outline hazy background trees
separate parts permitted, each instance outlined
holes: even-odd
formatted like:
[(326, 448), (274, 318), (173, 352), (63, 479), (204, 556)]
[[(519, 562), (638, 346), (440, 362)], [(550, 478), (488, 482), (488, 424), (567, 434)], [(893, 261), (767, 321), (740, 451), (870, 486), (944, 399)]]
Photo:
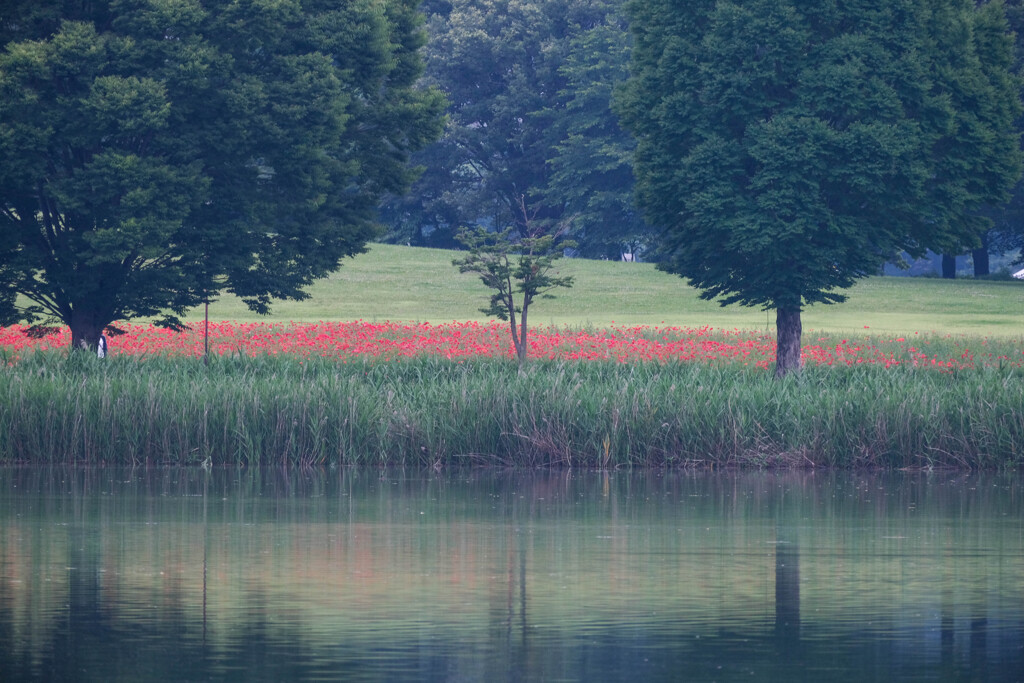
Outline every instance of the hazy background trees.
[[(980, 245), (971, 251), (973, 264), (973, 271), (976, 276), (985, 276), (991, 274), (989, 256), (1010, 252), (1018, 254), (1016, 264), (1024, 264), (1024, 192), (1024, 182), (1018, 181), (1008, 202), (989, 206), (984, 209), (984, 215), (992, 221), (991, 228), (982, 235)], [(1014, 34), (1014, 71), (1018, 74), (1024, 73), (1024, 0), (1004, 0), (1003, 4), (1009, 25)], [(1019, 131), (1024, 130), (1024, 119), (1018, 117), (1015, 128)], [(988, 0), (977, 0), (979, 6), (986, 4)]]
[(521, 233), (524, 227), (520, 205), (524, 202), (534, 224), (549, 224), (577, 240), (582, 255), (619, 258), (620, 254), (650, 244), (650, 233), (632, 202), (631, 139), (621, 128), (609, 105), (614, 87), (627, 76), (629, 35), (617, 0), (429, 0), (423, 7), (428, 16), (427, 81), (443, 90), (449, 99), (448, 123), (442, 139), (415, 157), (425, 172), (406, 196), (389, 200), (381, 212), (392, 242), (455, 247), (454, 235), (462, 225), (480, 225), (496, 231), (510, 227)]

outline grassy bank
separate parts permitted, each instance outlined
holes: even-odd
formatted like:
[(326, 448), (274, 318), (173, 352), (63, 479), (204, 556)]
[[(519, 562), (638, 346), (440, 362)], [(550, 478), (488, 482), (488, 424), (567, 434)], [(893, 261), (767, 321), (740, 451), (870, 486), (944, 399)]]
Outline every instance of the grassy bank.
[[(773, 321), (762, 311), (704, 301), (680, 279), (655, 271), (652, 265), (565, 259), (558, 264), (577, 279), (574, 287), (531, 309), (531, 322), (551, 328), (533, 338), (540, 344), (527, 372), (520, 374), (503, 351), (507, 330), (444, 328), (318, 329), (287, 325), (288, 321), (478, 321), (488, 293), (474, 276), (458, 274), (447, 251), (378, 245), (314, 286), (309, 301), (275, 303), (272, 318), (255, 317), (237, 300), (227, 296), (211, 304), (210, 319), (234, 321), (214, 328), (210, 367), (190, 356), (203, 348), (202, 325), (181, 337), (137, 330), (112, 340), (113, 357), (105, 361), (21, 347), (23, 334), (1, 349), (0, 394), (0, 461), (119, 463), (310, 464), (661, 466), (712, 465), (930, 466), (1013, 467), (1024, 464), (1024, 380), (1020, 367), (1024, 332), (1024, 282), (869, 278), (852, 287), (845, 305), (811, 307), (804, 312), (806, 370), (801, 377), (776, 384), (764, 368), (774, 362)], [(685, 347), (675, 337), (697, 334), (671, 327), (748, 330), (715, 347), (702, 337)]]
[(938, 467), (1007, 468), (1024, 464), (1024, 378), (1020, 369), (983, 368), (946, 373), (905, 368), (807, 368), (801, 377), (777, 383), (767, 372), (695, 363), (534, 362), (522, 373), (510, 361), (487, 359), (459, 362), (429, 356), (388, 363), (262, 356), (212, 359), (209, 367), (193, 358), (112, 358), (104, 362), (80, 354), (36, 353), (0, 373), (0, 461), (103, 463), (358, 465), (456, 466), (469, 465), (612, 467), (697, 465)]
[[(352, 320), (444, 322), (485, 319), (478, 309), (486, 305), (489, 293), (473, 274), (459, 274), (451, 264), (453, 251), (386, 245), (372, 245), (369, 252), (345, 261), (340, 271), (310, 287), (311, 298), (302, 302), (274, 302), (270, 321)], [(943, 280), (932, 278), (873, 277), (860, 281), (846, 292), (850, 299), (842, 305), (810, 307), (802, 314), (805, 332), (863, 333), (865, 326), (878, 333), (915, 333), (1024, 336), (1024, 281)], [(774, 318), (755, 308), (725, 307), (700, 299), (698, 293), (680, 278), (656, 271), (652, 264), (565, 259), (558, 262), (559, 271), (576, 278), (573, 288), (556, 292), (557, 299), (540, 301), (529, 313), (533, 324), (605, 327), (614, 323), (622, 325), (659, 325), (774, 330)], [(251, 313), (240, 301), (228, 295), (210, 305), (210, 319), (240, 322), (269, 320)], [(189, 313), (190, 320), (202, 320), (202, 307)]]

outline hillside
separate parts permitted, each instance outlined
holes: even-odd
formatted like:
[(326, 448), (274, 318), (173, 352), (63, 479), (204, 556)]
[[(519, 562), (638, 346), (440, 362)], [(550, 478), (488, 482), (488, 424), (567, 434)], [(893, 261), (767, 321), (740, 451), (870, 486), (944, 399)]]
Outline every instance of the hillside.
[[(486, 318), (477, 310), (486, 303), (488, 292), (472, 274), (460, 274), (451, 264), (453, 252), (373, 243), (369, 252), (345, 261), (341, 270), (310, 288), (311, 299), (303, 302), (277, 302), (269, 319), (285, 321), (348, 320), (388, 320), (441, 322)], [(946, 280), (926, 278), (873, 277), (863, 281), (848, 291), (849, 301), (840, 305), (811, 307), (804, 312), (804, 333), (815, 330), (863, 332), (866, 325), (873, 332), (934, 332), (1011, 336), (1024, 336), (1024, 283), (1000, 281)], [(560, 270), (575, 277), (574, 288), (557, 292), (557, 299), (539, 301), (531, 310), (531, 324), (605, 327), (613, 323), (763, 329), (774, 324), (774, 316), (760, 310), (701, 301), (696, 291), (679, 278), (655, 270), (652, 264), (566, 259), (559, 262)], [(210, 306), (210, 319), (248, 321), (267, 320), (254, 314), (234, 297), (225, 297)], [(191, 320), (202, 320), (203, 310), (200, 306), (187, 317)]]

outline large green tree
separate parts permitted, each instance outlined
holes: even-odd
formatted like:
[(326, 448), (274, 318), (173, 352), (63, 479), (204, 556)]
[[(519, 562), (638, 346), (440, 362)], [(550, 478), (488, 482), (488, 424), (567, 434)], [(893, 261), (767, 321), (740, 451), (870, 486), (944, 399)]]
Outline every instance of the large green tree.
[[(687, 278), (707, 298), (776, 310), (777, 377), (800, 368), (801, 311), (805, 305), (844, 301), (841, 290), (877, 270), (888, 256), (903, 249), (913, 254), (955, 241), (973, 229), (972, 216), (982, 202), (1011, 186), (1020, 170), (1015, 138), (991, 109), (1014, 113), (1018, 106), (1016, 90), (999, 86), (1014, 80), (1009, 70), (1011, 44), (1000, 6), (993, 4), (985, 22), (986, 50), (979, 50), (960, 0), (868, 0), (854, 4), (814, 0), (638, 0), (631, 5), (631, 24), (635, 37), (631, 79), (620, 100), (625, 122), (637, 137), (636, 168), (639, 200), (651, 221), (664, 230), (664, 269)], [(1010, 160), (995, 149), (996, 139), (1012, 140)], [(937, 47), (952, 40), (950, 55), (939, 57)]]
[(944, 222), (946, 235), (930, 247), (945, 254), (943, 268), (945, 277), (955, 277), (954, 255), (971, 251), (975, 253), (975, 270), (987, 272), (987, 259), (992, 217), (1009, 198), (1007, 179), (1019, 175), (1020, 154), (1018, 125), (1020, 81), (1015, 75), (1013, 40), (1003, 2), (989, 2), (977, 5), (971, 0), (954, 2), (931, 2), (924, 5), (927, 10), (924, 34), (933, 74), (933, 89), (948, 97), (953, 113), (949, 128), (935, 146), (935, 171), (929, 188), (933, 220)]
[(374, 233), (375, 208), (382, 193), (402, 191), (413, 178), (406, 157), (440, 134), (443, 99), (438, 92), (416, 89), (424, 36), (414, 0), (20, 0), (6, 3), (0, 23), (0, 324), (55, 319), (71, 326), (73, 345), (95, 346), (102, 329), (117, 319), (157, 315), (172, 326), (186, 309), (224, 290), (242, 296), (254, 310), (265, 311), (273, 298), (304, 298), (303, 286), (337, 268), (342, 258), (359, 252)]
[[(975, 276), (989, 274), (989, 253), (1002, 253), (1019, 250), (1017, 264), (1024, 263), (1024, 182), (1018, 181), (1008, 202), (994, 205), (987, 208), (984, 213), (992, 222), (992, 227), (982, 238), (982, 246), (972, 250)], [(1007, 19), (1015, 37), (1014, 50), (1014, 71), (1020, 75), (1024, 70), (1024, 0), (1005, 0), (1004, 4)], [(1016, 125), (1017, 130), (1024, 130), (1024, 119), (1019, 114)], [(977, 6), (987, 5), (989, 0), (977, 0)]]

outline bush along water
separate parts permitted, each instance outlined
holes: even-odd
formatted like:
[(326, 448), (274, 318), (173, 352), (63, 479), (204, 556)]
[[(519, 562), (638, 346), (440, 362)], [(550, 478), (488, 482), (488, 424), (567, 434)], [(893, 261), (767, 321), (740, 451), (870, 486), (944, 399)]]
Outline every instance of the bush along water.
[(774, 381), (768, 372), (750, 367), (701, 363), (538, 360), (520, 368), (510, 359), (453, 360), (432, 355), (388, 361), (241, 355), (210, 358), (117, 356), (101, 360), (79, 353), (33, 352), (0, 370), (0, 461), (33, 463), (271, 465), (307, 466), (394, 465), (445, 467), (465, 465), (596, 467), (939, 467), (1012, 468), (1024, 463), (1024, 371), (1016, 367), (980, 367), (939, 372), (906, 366), (808, 366), (800, 375)]

